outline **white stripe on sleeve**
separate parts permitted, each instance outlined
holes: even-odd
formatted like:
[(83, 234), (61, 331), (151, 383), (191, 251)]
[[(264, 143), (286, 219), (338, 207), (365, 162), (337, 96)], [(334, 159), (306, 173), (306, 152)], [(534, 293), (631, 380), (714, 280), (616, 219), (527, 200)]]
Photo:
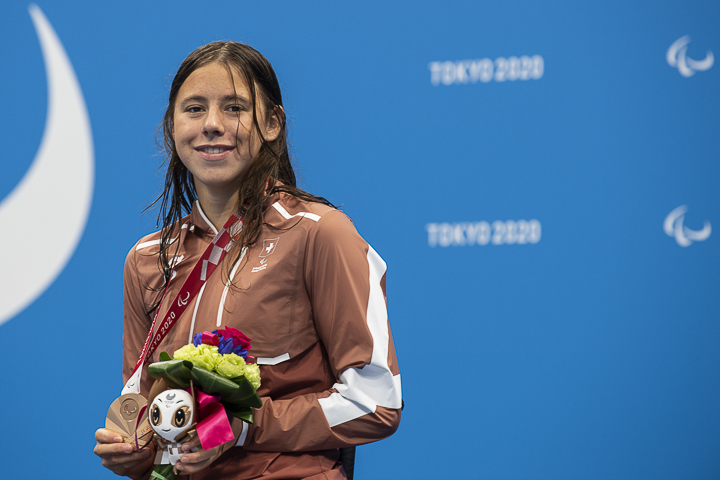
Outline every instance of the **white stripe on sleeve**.
[(249, 428), (248, 422), (242, 421), (242, 430), (236, 443), (236, 446), (243, 446), (246, 440)]
[[(136, 251), (155, 245), (159, 245), (161, 243), (161, 239), (155, 239), (157, 240), (153, 240), (140, 243), (136, 246)], [(176, 241), (178, 237), (174, 237), (176, 238), (168, 239), (167, 244), (171, 244), (175, 242)], [(184, 229), (188, 228), (188, 224), (183, 224), (180, 229)]]
[(260, 357), (255, 360), (258, 365), (276, 365), (280, 363), (284, 362), (290, 359), (289, 353), (285, 353), (283, 354), (272, 358), (266, 357)]
[(294, 217), (302, 217), (310, 219), (316, 222), (320, 221), (320, 216), (316, 214), (308, 212), (299, 212), (293, 215), (290, 215), (285, 208), (281, 206), (279, 202), (275, 202), (272, 206), (286, 219), (290, 219)]
[(362, 368), (349, 368), (340, 375), (339, 382), (332, 387), (339, 391), (326, 398), (318, 400), (331, 427), (338, 425), (375, 411), (378, 406), (389, 408), (401, 408), (402, 400), (400, 375), (393, 376), (389, 368), (387, 360), (389, 344), (389, 334), (386, 305), (380, 282), (386, 270), (386, 264), (378, 254), (369, 245), (367, 256), (370, 274), (370, 291), (367, 312), (367, 324), (373, 340), (373, 350), (370, 363)]

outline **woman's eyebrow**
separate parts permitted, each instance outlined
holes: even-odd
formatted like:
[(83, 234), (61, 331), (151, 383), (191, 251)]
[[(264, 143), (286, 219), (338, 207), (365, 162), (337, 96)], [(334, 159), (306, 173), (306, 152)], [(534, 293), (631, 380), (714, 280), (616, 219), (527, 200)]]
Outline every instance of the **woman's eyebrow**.
[(196, 102), (203, 103), (207, 101), (206, 97), (198, 95), (180, 99), (179, 103), (182, 105), (192, 102)]
[[(226, 95), (221, 98), (221, 101), (226, 102), (233, 102), (250, 103), (249, 98), (239, 95)], [(207, 102), (207, 98), (201, 95), (194, 95), (189, 97), (180, 99), (180, 105), (184, 105), (188, 103), (195, 102), (203, 103)]]
[(228, 95), (223, 97), (222, 98), (223, 101), (237, 101), (241, 102), (248, 103), (250, 102), (249, 98), (239, 95)]

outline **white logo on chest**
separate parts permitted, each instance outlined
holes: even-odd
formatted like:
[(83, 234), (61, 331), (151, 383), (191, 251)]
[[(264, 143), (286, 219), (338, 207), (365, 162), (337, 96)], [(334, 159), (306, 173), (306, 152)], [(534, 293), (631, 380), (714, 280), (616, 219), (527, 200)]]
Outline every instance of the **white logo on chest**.
[(258, 272), (267, 268), (268, 256), (272, 254), (275, 250), (279, 241), (279, 236), (278, 238), (268, 239), (264, 239), (262, 248), (258, 256), (261, 258), (260, 265), (252, 268), (252, 273)]

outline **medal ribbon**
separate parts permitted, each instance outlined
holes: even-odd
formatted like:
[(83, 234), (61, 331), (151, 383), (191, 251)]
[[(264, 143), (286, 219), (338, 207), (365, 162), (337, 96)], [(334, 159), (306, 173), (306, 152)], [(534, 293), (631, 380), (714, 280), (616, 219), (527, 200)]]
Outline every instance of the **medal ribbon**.
[(233, 214), (208, 246), (179, 290), (153, 337), (158, 316), (168, 290), (170, 280), (168, 280), (164, 293), (155, 315), (147, 338), (135, 367), (122, 392), (123, 394), (130, 393), (139, 393), (142, 367), (146, 359), (150, 357), (186, 309), (191, 300), (195, 298), (202, 287), (220, 263), (233, 244), (233, 239), (242, 231), (243, 221)]

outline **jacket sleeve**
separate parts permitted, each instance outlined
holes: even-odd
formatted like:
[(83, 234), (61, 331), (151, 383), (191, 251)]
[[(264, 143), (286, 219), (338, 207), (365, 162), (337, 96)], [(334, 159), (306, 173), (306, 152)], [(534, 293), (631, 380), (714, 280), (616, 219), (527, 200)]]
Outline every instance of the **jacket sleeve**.
[[(152, 319), (147, 314), (143, 293), (146, 289), (141, 286), (137, 267), (137, 255), (136, 249), (134, 245), (126, 259), (124, 270), (123, 319), (123, 385), (131, 375), (138, 359), (152, 323)], [(143, 387), (147, 387), (147, 375), (143, 374)], [(142, 391), (147, 392), (148, 388), (142, 388)]]
[(277, 400), (263, 398), (264, 406), (256, 411), (255, 422), (241, 437), (239, 443), (249, 450), (278, 451), (309, 451), (364, 444), (384, 438), (395, 432), (400, 421), (401, 395), (400, 377), (387, 315), (385, 285), (386, 263), (359, 235), (350, 221), (342, 212), (332, 211), (325, 214), (309, 233), (304, 268), (304, 280), (311, 302), (316, 330), (326, 353), (335, 383), (331, 389), (319, 393), (302, 395), (291, 399)]

